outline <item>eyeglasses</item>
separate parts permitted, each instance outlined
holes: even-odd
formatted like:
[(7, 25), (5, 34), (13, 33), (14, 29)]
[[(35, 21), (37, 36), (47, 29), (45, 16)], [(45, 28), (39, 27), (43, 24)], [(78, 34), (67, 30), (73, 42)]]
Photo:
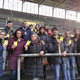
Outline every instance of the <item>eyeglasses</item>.
[(16, 33), (19, 34), (23, 34), (21, 33)]
[(4, 35), (5, 37), (5, 34), (0, 34), (0, 35)]
[(30, 36), (33, 37), (37, 37), (35, 36)]

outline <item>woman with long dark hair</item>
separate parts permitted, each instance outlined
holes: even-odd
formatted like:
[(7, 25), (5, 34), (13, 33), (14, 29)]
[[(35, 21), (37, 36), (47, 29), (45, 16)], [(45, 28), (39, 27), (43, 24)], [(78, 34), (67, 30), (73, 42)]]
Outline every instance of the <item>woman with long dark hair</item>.
[[(24, 53), (24, 49), (25, 41), (23, 37), (23, 32), (22, 31), (18, 29), (18, 30), (15, 31), (14, 36), (15, 37), (10, 38), (9, 41), (7, 48), (7, 50), (9, 53), (9, 67), (11, 71), (10, 76), (10, 80), (14, 80), (16, 76), (17, 66), (17, 61), (19, 54), (23, 54)], [(21, 69), (23, 69), (23, 64), (22, 66), (23, 58), (21, 58)]]
[[(45, 32), (45, 31), (44, 27), (40, 27), (39, 30), (38, 36), (40, 37), (40, 40), (44, 42), (45, 50), (47, 54), (48, 52), (48, 46), (50, 38), (49, 37)], [(45, 75), (46, 71), (46, 64), (49, 64), (46, 62), (48, 61), (44, 62), (44, 80), (46, 77), (46, 73)], [(47, 59), (46, 56), (45, 59)]]

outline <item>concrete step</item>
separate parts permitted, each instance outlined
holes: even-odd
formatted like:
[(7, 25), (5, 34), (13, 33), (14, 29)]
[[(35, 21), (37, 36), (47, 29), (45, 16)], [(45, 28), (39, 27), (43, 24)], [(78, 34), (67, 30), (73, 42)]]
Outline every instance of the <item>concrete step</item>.
[[(49, 65), (47, 65), (46, 70), (46, 75), (47, 79), (45, 80), (54, 80), (54, 74), (53, 69), (50, 69)], [(4, 76), (1, 78), (0, 79), (1, 80), (9, 80), (10, 71), (9, 70), (5, 70), (4, 72)], [(80, 77), (78, 75), (77, 68), (75, 68), (76, 70), (76, 80), (80, 80)], [(23, 72), (23, 74), (24, 76), (22, 80), (29, 80), (26, 76), (26, 74), (25, 76)], [(60, 80), (62, 78), (62, 74), (61, 76), (60, 74)], [(61, 74), (61, 70), (60, 73)], [(41, 78), (41, 80), (42, 80), (42, 79)]]

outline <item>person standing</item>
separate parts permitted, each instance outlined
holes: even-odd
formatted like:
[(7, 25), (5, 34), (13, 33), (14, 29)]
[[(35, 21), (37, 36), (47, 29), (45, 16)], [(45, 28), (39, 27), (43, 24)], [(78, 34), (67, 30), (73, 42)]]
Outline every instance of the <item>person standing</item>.
[[(38, 79), (43, 77), (43, 67), (42, 63), (43, 65), (43, 61), (42, 57), (28, 57), (30, 58), (25, 58), (24, 60), (24, 64), (25, 66), (24, 67), (26, 75), (32, 79), (30, 80), (40, 80)], [(35, 54), (33, 55), (37, 54), (42, 55), (45, 53), (45, 48), (41, 41), (37, 39), (39, 38), (38, 37), (36, 33), (32, 33), (31, 36), (30, 44), (29, 45), (25, 45), (27, 46), (26, 49), (27, 52), (24, 54)]]
[(22, 30), (24, 38), (26, 42), (30, 39), (31, 33), (32, 33), (30, 28), (27, 26), (27, 22), (25, 21), (22, 22), (22, 27), (21, 27), (18, 29)]
[(4, 34), (1, 34), (0, 32), (0, 77), (4, 76), (3, 75), (3, 52), (4, 48), (2, 44), (2, 38)]
[(62, 76), (62, 80), (67, 80), (66, 73), (67, 73), (66, 70), (66, 57), (63, 56), (66, 56), (66, 51), (64, 50), (64, 46), (63, 41), (60, 40), (60, 36), (58, 34), (58, 28), (54, 27), (52, 29), (52, 33), (53, 33), (51, 37), (50, 38), (49, 46), (48, 49), (49, 53), (54, 54), (54, 53), (58, 53), (64, 55), (61, 57), (62, 56), (56, 57), (49, 57), (49, 60), (52, 65), (53, 63), (54, 68), (53, 66), (54, 72), (54, 80), (60, 80), (59, 77), (60, 68), (61, 66)]
[[(69, 56), (71, 57), (67, 57), (67, 61), (66, 66), (67, 64), (67, 80), (75, 80), (75, 57), (73, 56)], [(70, 36), (70, 32), (68, 31), (66, 31), (65, 34), (64, 41), (63, 39), (64, 47), (65, 51), (68, 53), (73, 53), (73, 47), (74, 43)], [(71, 78), (70, 75), (70, 71), (71, 73)]]
[(3, 31), (1, 31), (2, 41), (2, 46), (4, 47), (3, 54), (3, 70), (5, 70), (6, 62), (6, 53), (7, 55), (6, 47), (8, 44), (7, 36), (5, 36), (5, 32)]
[[(7, 44), (11, 36), (12, 37), (14, 33), (14, 32), (12, 28), (13, 28), (13, 23), (11, 21), (7, 21), (7, 23), (4, 29), (5, 35), (6, 37)], [(7, 64), (8, 67), (8, 61), (6, 57), (8, 56), (8, 52), (6, 51), (6, 45), (3, 53), (3, 57), (4, 57), (4, 64), (3, 66), (5, 70), (5, 66)], [(6, 63), (7, 62), (7, 63)]]
[(35, 27), (35, 31), (37, 35), (39, 32), (40, 25), (39, 27), (38, 23)]
[(52, 33), (48, 26), (49, 25), (45, 25), (44, 27), (45, 31), (46, 34), (50, 36), (52, 35)]
[(47, 52), (48, 49), (49, 37), (50, 36), (46, 35), (44, 27), (40, 27), (38, 35), (40, 38), (40, 40), (44, 41), (45, 49), (47, 53), (48, 51)]
[[(74, 34), (75, 34), (73, 38), (75, 42), (74, 48), (75, 46), (76, 53), (80, 53), (80, 33), (78, 29), (74, 29)], [(76, 60), (77, 68), (79, 76), (80, 76), (80, 56), (76, 56), (75, 58)]]
[(6, 35), (8, 40), (9, 40), (9, 39), (13, 34), (14, 33), (12, 29), (12, 22), (10, 21), (8, 21), (7, 24), (4, 29)]
[[(40, 27), (38, 35), (41, 41), (42, 40), (43, 41), (45, 49), (45, 52), (48, 53), (48, 47), (49, 41), (49, 37), (45, 32), (44, 27)], [(46, 64), (45, 63), (43, 69), (44, 67), (44, 80), (46, 77), (46, 73), (45, 75), (46, 71), (46, 65), (47, 63), (48, 65), (47, 58), (46, 56), (45, 58), (44, 56), (44, 60), (46, 58)]]
[(75, 36), (70, 38), (74, 41), (74, 44), (73, 49), (74, 47), (73, 52), (76, 53), (77, 53), (77, 42), (80, 35), (80, 33), (78, 29), (76, 27), (73, 31), (74, 35)]
[[(19, 54), (23, 54), (24, 53), (24, 49), (25, 41), (23, 37), (23, 32), (22, 31), (18, 29), (18, 30), (15, 31), (14, 36), (15, 37), (10, 38), (9, 41), (7, 48), (7, 50), (9, 53), (9, 61), (8, 59), (9, 63), (9, 68), (11, 71), (10, 75), (10, 79), (8, 80), (14, 80), (16, 78), (17, 70), (17, 61)], [(23, 56), (21, 59), (21, 69), (23, 69), (23, 62), (22, 64), (23, 60)]]

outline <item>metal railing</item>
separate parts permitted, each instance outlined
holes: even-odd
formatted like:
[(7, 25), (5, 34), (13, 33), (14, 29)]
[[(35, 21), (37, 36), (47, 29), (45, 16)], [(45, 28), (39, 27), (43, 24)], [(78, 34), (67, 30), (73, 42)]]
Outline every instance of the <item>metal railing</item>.
[[(45, 57), (54, 56), (59, 57), (60, 55), (60, 57), (64, 55), (57, 53), (55, 53), (51, 54), (53, 53), (49, 54), (51, 53), (47, 53), (41, 56), (38, 54), (20, 54), (18, 57), (18, 61), (17, 74), (17, 80), (21, 80), (20, 77), (20, 58), (23, 57), (38, 57), (47, 56)], [(80, 56), (80, 53), (69, 53), (67, 54), (65, 55), (67, 56)]]

